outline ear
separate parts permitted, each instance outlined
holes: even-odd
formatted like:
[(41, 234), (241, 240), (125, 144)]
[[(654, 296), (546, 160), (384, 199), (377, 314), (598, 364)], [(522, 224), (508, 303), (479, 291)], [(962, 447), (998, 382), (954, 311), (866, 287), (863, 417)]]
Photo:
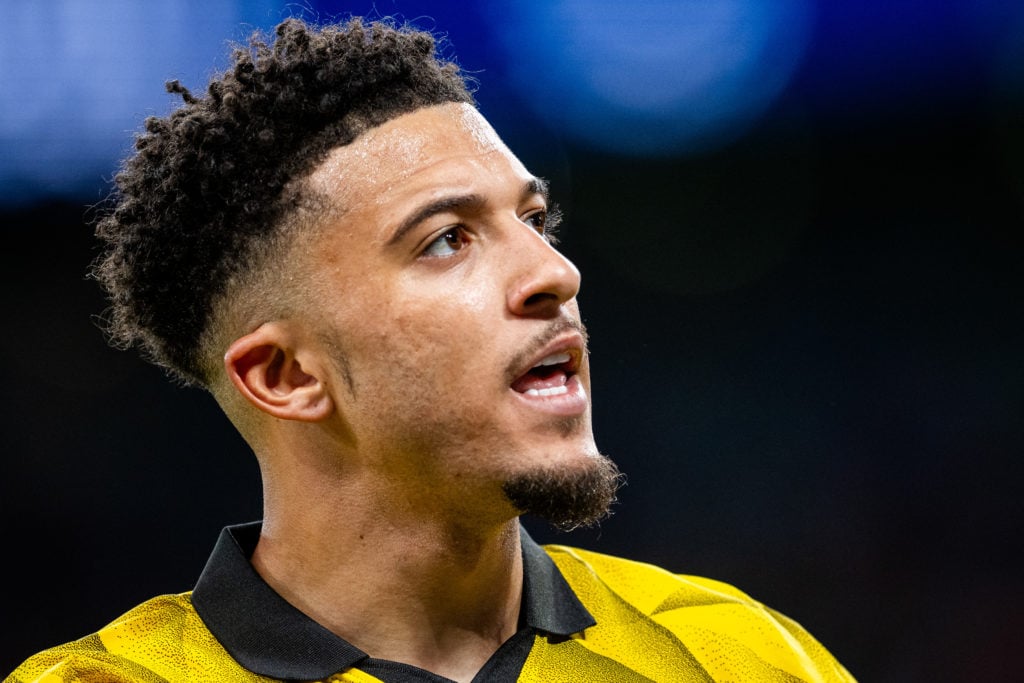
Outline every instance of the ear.
[(224, 359), (226, 373), (237, 390), (253, 405), (264, 412), (281, 419), (314, 422), (324, 419), (333, 411), (334, 402), (322, 378), (303, 368), (288, 330), (280, 322), (263, 323), (254, 331), (236, 340), (227, 350)]

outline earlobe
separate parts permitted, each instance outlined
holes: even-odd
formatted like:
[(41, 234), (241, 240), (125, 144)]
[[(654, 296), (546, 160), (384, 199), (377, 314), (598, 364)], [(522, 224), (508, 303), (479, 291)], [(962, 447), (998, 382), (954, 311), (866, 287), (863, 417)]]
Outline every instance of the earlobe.
[(278, 323), (265, 323), (254, 331), (236, 340), (229, 348), (224, 356), (225, 370), (230, 380), (242, 396), (258, 409), (280, 419), (314, 422), (326, 418), (333, 409), (333, 401), (322, 378), (304, 368), (286, 331)]

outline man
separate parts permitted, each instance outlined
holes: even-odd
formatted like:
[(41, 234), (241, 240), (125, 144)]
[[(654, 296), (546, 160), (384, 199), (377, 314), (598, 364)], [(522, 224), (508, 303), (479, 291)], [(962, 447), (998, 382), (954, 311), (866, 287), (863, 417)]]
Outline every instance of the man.
[(43, 651), (22, 664), (8, 680), (203, 681), (312, 680), (351, 681), (524, 681), (853, 680), (802, 627), (725, 584), (573, 548), (536, 546), (519, 526), (518, 515), (531, 511), (563, 529), (595, 523), (607, 513), (621, 475), (595, 445), (590, 422), (590, 383), (585, 334), (576, 303), (580, 274), (552, 245), (555, 220), (544, 181), (529, 174), (481, 116), (456, 66), (438, 61), (430, 34), (358, 21), (317, 29), (290, 19), (278, 26), (273, 42), (256, 37), (201, 99), (172, 82), (185, 104), (166, 119), (151, 118), (120, 175), (115, 207), (97, 226), (106, 249), (95, 270), (111, 299), (110, 331), (116, 344), (135, 345), (179, 380), (207, 387), (254, 450), (264, 479), (263, 522), (225, 529), (193, 591), (151, 599), (84, 639)]

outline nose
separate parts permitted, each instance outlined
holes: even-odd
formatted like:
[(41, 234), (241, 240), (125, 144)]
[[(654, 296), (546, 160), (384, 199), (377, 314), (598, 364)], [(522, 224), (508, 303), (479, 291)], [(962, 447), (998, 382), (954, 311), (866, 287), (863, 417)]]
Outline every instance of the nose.
[(553, 317), (559, 314), (560, 306), (574, 298), (578, 294), (581, 278), (580, 273), (575, 265), (530, 227), (520, 224), (518, 236), (511, 248), (514, 253), (506, 255), (513, 270), (508, 293), (508, 308), (514, 315), (529, 317)]

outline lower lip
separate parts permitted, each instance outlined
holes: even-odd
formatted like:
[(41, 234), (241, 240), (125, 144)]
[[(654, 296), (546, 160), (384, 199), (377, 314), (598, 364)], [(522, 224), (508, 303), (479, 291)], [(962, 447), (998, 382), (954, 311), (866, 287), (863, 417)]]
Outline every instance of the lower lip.
[(578, 375), (574, 375), (567, 380), (565, 386), (567, 391), (561, 394), (549, 396), (527, 394), (513, 391), (516, 396), (532, 408), (551, 414), (562, 416), (575, 416), (584, 413), (590, 407), (586, 391)]

